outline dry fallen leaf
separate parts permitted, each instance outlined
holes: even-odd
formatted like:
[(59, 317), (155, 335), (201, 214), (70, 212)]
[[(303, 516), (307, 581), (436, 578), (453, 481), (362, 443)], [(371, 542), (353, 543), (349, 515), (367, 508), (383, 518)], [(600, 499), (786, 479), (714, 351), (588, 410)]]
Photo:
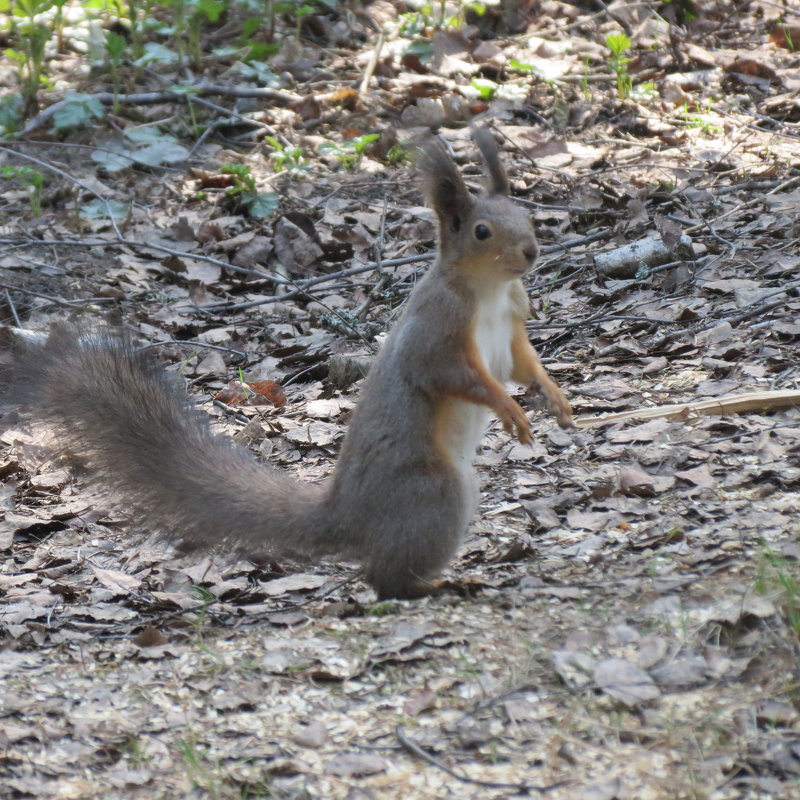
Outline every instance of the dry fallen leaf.
[(165, 645), (168, 640), (159, 630), (152, 625), (147, 624), (137, 636), (132, 639), (133, 643), (140, 647), (145, 648)]
[(661, 693), (658, 687), (648, 673), (628, 660), (616, 658), (610, 658), (599, 661), (594, 667), (594, 679), (597, 685), (606, 693), (630, 707), (635, 707), (659, 697)]

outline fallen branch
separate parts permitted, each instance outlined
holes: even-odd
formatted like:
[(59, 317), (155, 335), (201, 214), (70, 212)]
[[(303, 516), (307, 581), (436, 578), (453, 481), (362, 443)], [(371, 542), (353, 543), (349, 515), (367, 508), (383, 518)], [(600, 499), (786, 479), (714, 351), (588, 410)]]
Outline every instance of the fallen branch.
[[(301, 97), (293, 93), (266, 87), (238, 87), (207, 84), (194, 87), (186, 87), (192, 90), (191, 94), (173, 91), (157, 91), (116, 95), (111, 92), (97, 93), (91, 96), (104, 105), (149, 105), (168, 102), (185, 103), (188, 95), (191, 99), (213, 95), (240, 98), (263, 98), (287, 105), (299, 101)], [(22, 131), (26, 134), (42, 125), (67, 104), (68, 100), (61, 100), (46, 108), (27, 122)]]
[(637, 276), (642, 265), (653, 267), (673, 261), (675, 256), (684, 260), (694, 260), (694, 255), (691, 240), (686, 234), (681, 235), (676, 245), (668, 246), (660, 234), (654, 234), (634, 242), (629, 243), (610, 251), (599, 253), (594, 256), (594, 263), (598, 273), (609, 278), (632, 278)]
[(453, 769), (429, 753), (419, 745), (407, 737), (402, 726), (398, 725), (394, 730), (399, 743), (406, 752), (422, 759), (441, 770), (455, 779), (463, 783), (495, 789), (511, 789), (516, 794), (529, 794), (533, 792), (543, 794), (566, 785), (568, 782), (564, 781), (545, 786), (540, 786), (524, 783), (512, 783), (488, 781), (473, 778)]
[(731, 395), (705, 400), (693, 400), (682, 403), (635, 409), (628, 411), (607, 414), (591, 417), (582, 417), (575, 420), (576, 428), (586, 428), (596, 425), (630, 419), (652, 419), (656, 418), (683, 419), (704, 415), (724, 415), (769, 410), (788, 407), (800, 406), (800, 390), (774, 390)]

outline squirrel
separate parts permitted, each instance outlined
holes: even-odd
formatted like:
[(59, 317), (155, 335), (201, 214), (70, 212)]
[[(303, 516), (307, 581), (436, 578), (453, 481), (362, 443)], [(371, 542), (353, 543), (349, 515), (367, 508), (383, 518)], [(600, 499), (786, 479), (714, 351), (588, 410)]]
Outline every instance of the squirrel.
[(421, 170), (426, 198), (435, 212), (438, 248), (434, 264), (414, 289), (365, 380), (332, 476), (321, 485), (306, 483), (259, 464), (247, 450), (212, 432), (207, 415), (195, 408), (158, 363), (123, 335), (82, 331), (67, 324), (54, 326), (43, 341), (14, 336), (5, 373), (7, 393), (34, 409), (37, 416), (54, 425), (63, 444), (85, 462), (105, 489), (118, 499), (134, 521), (181, 539), (185, 550), (227, 544), (244, 551), (308, 557), (336, 555), (359, 559), (366, 579), (381, 599), (418, 597), (435, 591), (431, 580), (447, 565), (462, 539), (477, 506), (478, 492), (472, 462), (491, 409), (507, 431), (524, 443), (532, 442), (529, 420), (502, 384), (508, 380), (539, 391), (561, 427), (572, 427), (571, 405), (542, 365), (524, 330), (530, 306), (521, 280), (538, 256), (538, 244), (527, 212), (509, 199), (510, 184), (490, 131), (483, 127), (472, 132), (488, 168), (488, 188), (479, 196), (471, 194), (445, 148), (436, 141), (423, 149)]

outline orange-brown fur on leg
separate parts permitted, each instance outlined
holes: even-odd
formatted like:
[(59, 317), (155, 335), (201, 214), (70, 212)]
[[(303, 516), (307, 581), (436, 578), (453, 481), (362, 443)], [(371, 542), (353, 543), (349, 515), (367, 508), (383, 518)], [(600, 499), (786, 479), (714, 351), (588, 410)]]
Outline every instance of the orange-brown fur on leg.
[[(548, 409), (556, 416), (558, 424), (563, 428), (574, 428), (571, 405), (558, 386), (549, 375), (541, 363), (538, 354), (528, 339), (524, 321), (527, 316), (527, 297), (520, 281), (518, 289), (514, 286), (515, 316), (511, 346), (513, 366), (512, 379), (525, 386), (532, 386), (545, 397)], [(519, 314), (524, 307), (525, 316)]]
[(470, 337), (464, 349), (467, 366), (474, 372), (475, 380), (460, 396), (469, 401), (487, 406), (495, 412), (500, 420), (505, 431), (511, 434), (516, 433), (521, 442), (530, 443), (532, 439), (529, 421), (519, 405), (508, 393), (503, 385), (489, 374), (474, 340)]

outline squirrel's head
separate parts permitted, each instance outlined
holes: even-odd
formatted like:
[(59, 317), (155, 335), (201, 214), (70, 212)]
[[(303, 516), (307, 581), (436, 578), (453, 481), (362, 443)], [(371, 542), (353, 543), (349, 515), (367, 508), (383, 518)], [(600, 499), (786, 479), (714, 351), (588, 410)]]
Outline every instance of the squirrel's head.
[(471, 195), (453, 161), (439, 142), (431, 142), (424, 148), (421, 166), (426, 197), (436, 215), (441, 263), (445, 268), (458, 270), (474, 282), (499, 282), (521, 278), (530, 268), (538, 255), (538, 246), (529, 214), (509, 199), (509, 180), (503, 167), (492, 134), (485, 128), (474, 128), (472, 133), (488, 167), (489, 179), (485, 192), (480, 195)]

